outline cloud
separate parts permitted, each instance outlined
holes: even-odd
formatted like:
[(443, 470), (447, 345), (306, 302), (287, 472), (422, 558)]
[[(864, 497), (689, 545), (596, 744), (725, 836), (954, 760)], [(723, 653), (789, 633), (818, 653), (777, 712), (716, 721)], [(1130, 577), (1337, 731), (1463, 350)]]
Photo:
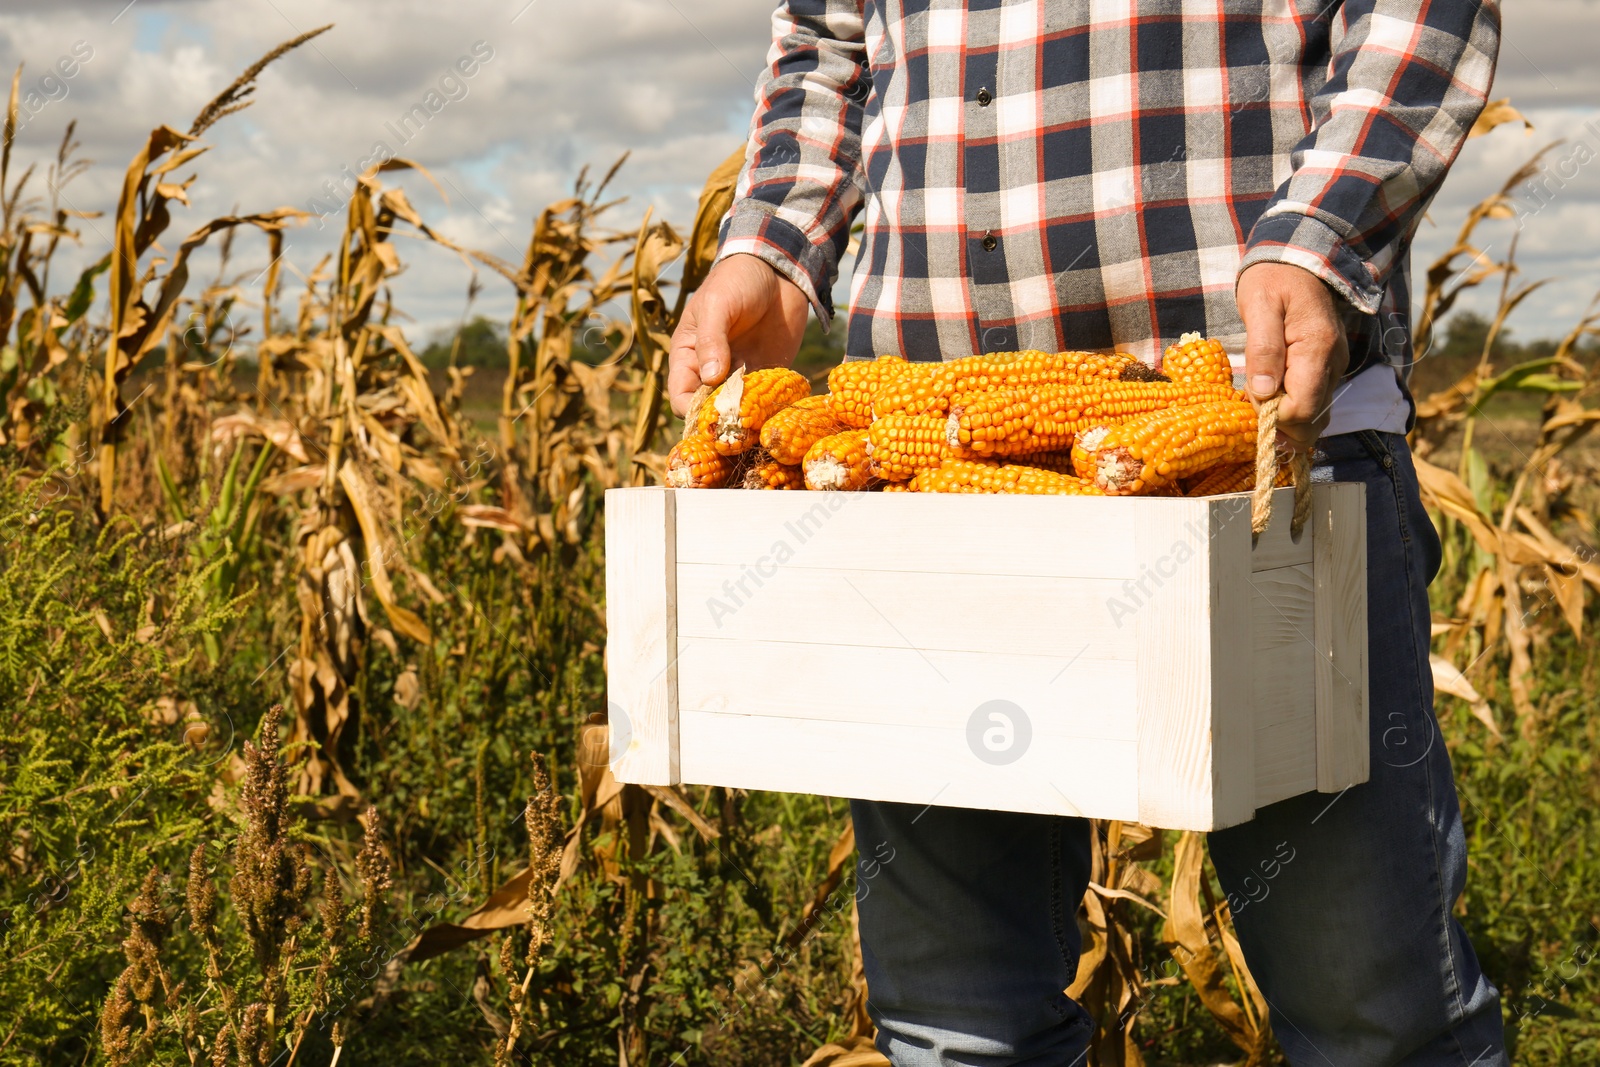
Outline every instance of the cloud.
[[(610, 218), (618, 228), (636, 223), (646, 208), (686, 228), (703, 178), (743, 138), (769, 39), (771, 0), (533, 0), (345, 0), (334, 6), (315, 0), (135, 0), (12, 0), (0, 29), (0, 63), (24, 63), (25, 86), (81, 41), (94, 50), (60, 99), (49, 102), (19, 135), (18, 159), (47, 161), (71, 117), (93, 169), (66, 192), (79, 209), (110, 211), (127, 163), (151, 128), (164, 123), (184, 130), (204, 103), (268, 48), (336, 17), (335, 28), (266, 70), (251, 108), (222, 121), (205, 136), (211, 150), (194, 165), (193, 208), (176, 216), (170, 238), (225, 212), (327, 201), (326, 186), (370, 156), (379, 141), (436, 174), (447, 201), (419, 176), (396, 177), (430, 224), (463, 243), (520, 262), (537, 211), (569, 193), (581, 167), (600, 173), (625, 151), (632, 153), (614, 188), (629, 199)], [(1531, 139), (1508, 127), (1469, 144), (1417, 241), (1416, 270), (1449, 244), (1464, 208), (1488, 192), (1548, 137), (1575, 136), (1597, 115), (1590, 43), (1600, 28), (1600, 8), (1578, 0), (1521, 0), (1506, 13), (1507, 37), (1494, 94), (1511, 97), (1539, 126)], [(1600, 246), (1600, 167), (1583, 168), (1523, 231), (1518, 249), (1530, 276), (1559, 272), (1570, 277), (1536, 295), (1514, 322), (1521, 336), (1560, 331), (1600, 281), (1595, 252)], [(394, 284), (397, 302), (423, 333), (459, 315), (469, 271), (445, 251), (406, 241), (400, 248), (408, 269)], [(414, 105), (422, 104), (479, 41), (493, 53), (445, 106), (401, 141), (391, 130)], [(288, 259), (304, 272), (335, 245), (338, 219), (290, 233)], [(236, 267), (251, 274), (265, 265), (265, 242), (246, 235), (236, 244)], [(510, 308), (509, 286), (487, 276), (479, 309), (501, 315)], [(110, 227), (104, 219), (85, 223), (84, 263), (103, 252)]]
[[(327, 184), (360, 167), (380, 143), (435, 173), (448, 201), (421, 177), (398, 177), (430, 225), (466, 244), (520, 263), (535, 216), (547, 203), (568, 195), (581, 168), (601, 173), (626, 150), (633, 155), (613, 188), (628, 199), (609, 219), (618, 228), (637, 222), (646, 208), (686, 227), (704, 176), (741, 140), (750, 109), (753, 79), (763, 63), (769, 35), (768, 14), (742, 0), (615, 0), (592, 4), (537, 0), (467, 0), (450, 5), (347, 0), (333, 9), (338, 25), (266, 70), (249, 110), (225, 119), (205, 135), (211, 151), (196, 161), (191, 210), (177, 214), (169, 238), (224, 212), (328, 201)], [(326, 20), (329, 6), (305, 0), (243, 5), (222, 0), (139, 0), (112, 22), (124, 4), (21, 0), (0, 26), (0, 62), (25, 64), (24, 84), (82, 42), (93, 51), (62, 99), (49, 102), (19, 135), (19, 159), (49, 159), (68, 120), (76, 117), (83, 155), (97, 164), (66, 192), (77, 208), (110, 212), (127, 163), (151, 128), (164, 123), (184, 130), (205, 103), (267, 49)], [(468, 270), (449, 252), (406, 241), (400, 248), (408, 269), (395, 283), (397, 304), (425, 328), (455, 319), (467, 285)], [(305, 271), (334, 246), (341, 218), (291, 232), (289, 259)], [(105, 219), (85, 223), (84, 264), (103, 252), (111, 228)], [(479, 308), (492, 312), (509, 310), (510, 287), (490, 278)], [(265, 257), (264, 241), (242, 236), (235, 253), (241, 269)], [(456, 67), (476, 51), (480, 59), (471, 78)], [(417, 106), (428, 120), (401, 122)]]

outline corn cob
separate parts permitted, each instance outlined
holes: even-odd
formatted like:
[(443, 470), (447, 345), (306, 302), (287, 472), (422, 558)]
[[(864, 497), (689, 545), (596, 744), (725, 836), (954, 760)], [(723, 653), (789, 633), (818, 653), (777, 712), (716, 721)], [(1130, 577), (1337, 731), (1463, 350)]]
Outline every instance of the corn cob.
[(1013, 492), (1043, 495), (1080, 495), (1101, 496), (1106, 495), (1094, 483), (1071, 474), (1037, 468), (1027, 464), (1006, 464), (1003, 469), (1016, 472), (1016, 484)]
[(761, 445), (781, 464), (797, 465), (802, 462), (807, 451), (816, 441), (846, 428), (832, 411), (831, 398), (826, 394), (802, 398), (771, 416), (762, 427), (760, 434)]
[(872, 422), (873, 398), (885, 381), (906, 373), (911, 366), (907, 361), (897, 356), (884, 355), (870, 361), (860, 360), (843, 362), (831, 370), (828, 377), (830, 406), (841, 423), (848, 428), (866, 428)]
[(919, 472), (915, 480), (921, 490), (931, 492), (989, 494), (996, 493), (1042, 495), (1105, 495), (1091, 483), (1069, 474), (1063, 474), (1021, 464), (1008, 464), (985, 460), (970, 460), (947, 458), (936, 468)]
[(872, 473), (868, 462), (866, 442), (868, 431), (864, 429), (852, 429), (825, 437), (814, 443), (805, 455), (803, 463), (804, 481), (807, 490), (861, 490), (872, 481)]
[(1111, 427), (1107, 424), (1100, 424), (1080, 431), (1076, 436), (1070, 453), (1072, 472), (1079, 477), (1092, 481), (1095, 477), (1098, 469), (1098, 449)]
[(1135, 361), (1122, 369), (1117, 376), (1118, 381), (1169, 382), (1173, 379), (1141, 361)]
[(1126, 353), (1063, 352), (1059, 353), (1025, 352), (984, 354), (935, 364), (917, 364), (914, 373), (892, 380), (875, 395), (873, 411), (876, 418), (891, 414), (943, 414), (963, 397), (1003, 389), (1029, 388), (1041, 385), (1089, 384), (1101, 381), (1114, 381), (1137, 366), (1148, 375), (1149, 369)]
[(1150, 494), (1159, 489), (1169, 489), (1181, 479), (1216, 465), (1241, 463), (1254, 459), (1257, 415), (1250, 403), (1229, 398), (1160, 411), (1111, 428), (1099, 445), (1095, 483), (1108, 494)]
[(882, 482), (878, 483), (878, 488), (883, 492), (916, 492), (921, 491), (915, 478), (910, 481), (904, 482)]
[[(1254, 488), (1256, 476), (1256, 464), (1252, 461), (1217, 467), (1202, 472), (1188, 481), (1189, 487), (1183, 495), (1190, 497), (1200, 497), (1250, 491)], [(1281, 487), (1292, 484), (1292, 473), (1285, 463), (1278, 471), (1274, 486)]]
[(948, 407), (948, 397), (945, 392), (946, 373), (943, 369), (951, 364), (911, 362), (900, 373), (886, 375), (872, 396), (871, 414), (874, 418), (893, 413), (914, 414), (943, 414)]
[(1231, 385), (1233, 378), (1232, 366), (1226, 352), (1218, 341), (1203, 339), (1199, 333), (1185, 333), (1177, 344), (1170, 346), (1165, 350), (1161, 364), (1161, 372), (1174, 382), (1180, 382)]
[(710, 438), (715, 449), (723, 455), (736, 455), (756, 446), (759, 441), (759, 433), (767, 419), (777, 412), (809, 394), (811, 384), (802, 374), (786, 368), (771, 368), (747, 372), (741, 367), (734, 370), (727, 380), (715, 389), (701, 406), (698, 413), (696, 431)]
[(1070, 450), (1077, 431), (1097, 425), (1118, 423), (1151, 412), (1234, 396), (1231, 388), (1223, 386), (1157, 382), (1121, 382), (1103, 381), (1090, 384), (1048, 385), (970, 395), (951, 407), (947, 425), (947, 442), (980, 455), (1013, 455)]
[(747, 463), (742, 472), (740, 487), (749, 490), (798, 490), (806, 488), (800, 465), (782, 463), (764, 450), (753, 450), (740, 456), (739, 460)]
[(893, 414), (874, 420), (868, 432), (868, 453), (873, 474), (890, 481), (907, 481), (923, 468), (936, 467), (950, 450), (946, 442), (946, 420), (942, 416)]
[(719, 454), (709, 437), (699, 434), (692, 434), (685, 437), (669, 451), (666, 463), (668, 485), (675, 488), (721, 488), (727, 484), (737, 465), (736, 458)]
[(1032, 468), (1036, 468), (1060, 474), (1076, 474), (1073, 464), (1072, 451), (1067, 450), (1056, 452), (1030, 453), (1025, 458), (1025, 466)]

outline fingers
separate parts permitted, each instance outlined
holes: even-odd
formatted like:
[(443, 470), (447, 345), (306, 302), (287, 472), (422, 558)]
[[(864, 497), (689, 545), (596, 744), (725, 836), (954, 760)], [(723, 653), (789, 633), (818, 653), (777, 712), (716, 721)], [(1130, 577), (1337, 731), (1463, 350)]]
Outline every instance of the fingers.
[(707, 289), (696, 295), (700, 305), (697, 309), (695, 350), (698, 358), (698, 369), (700, 381), (706, 384), (718, 384), (727, 374), (731, 366), (730, 325), (732, 317), (728, 303), (718, 289)]
[(730, 362), (727, 304), (712, 290), (703, 290), (691, 299), (671, 343), (667, 388), (670, 402), (675, 414), (684, 415), (694, 393), (702, 384), (715, 384), (724, 378)]
[(1287, 355), (1287, 346), (1284, 329), (1284, 310), (1282, 298), (1273, 291), (1241, 286), (1239, 308), (1246, 331), (1245, 364), (1247, 389), (1257, 401), (1263, 401), (1277, 394), (1284, 378)]
[(669, 401), (675, 414), (681, 417), (686, 415), (691, 398), (701, 382), (695, 343), (696, 331), (693, 304), (691, 303), (673, 336), (670, 350), (667, 386)]
[(1239, 310), (1246, 329), (1246, 363), (1247, 389), (1260, 402), (1282, 391), (1284, 396), (1277, 411), (1280, 441), (1302, 451), (1311, 448), (1329, 421), (1333, 388), (1349, 362), (1344, 330), (1331, 293), (1317, 276), (1291, 265), (1263, 263), (1251, 266), (1241, 275), (1237, 292)]
[(1285, 397), (1279, 408), (1279, 432), (1299, 450), (1310, 449), (1329, 422), (1334, 388), (1347, 360), (1342, 329), (1323, 321), (1292, 324), (1288, 333), (1291, 339), (1283, 386)]

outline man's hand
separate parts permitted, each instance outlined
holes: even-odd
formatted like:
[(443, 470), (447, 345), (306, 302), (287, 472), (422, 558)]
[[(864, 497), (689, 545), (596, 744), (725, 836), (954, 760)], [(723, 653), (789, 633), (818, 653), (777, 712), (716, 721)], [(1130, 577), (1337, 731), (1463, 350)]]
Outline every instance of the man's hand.
[(756, 256), (738, 253), (718, 263), (689, 302), (671, 343), (668, 384), (671, 407), (681, 417), (699, 385), (720, 383), (735, 365), (744, 364), (749, 370), (793, 364), (806, 327), (810, 304), (802, 290)]
[(1315, 275), (1294, 265), (1264, 262), (1251, 265), (1240, 276), (1236, 291), (1237, 303), (1246, 331), (1245, 359), (1248, 391), (1260, 402), (1272, 397), (1282, 388), (1286, 395), (1279, 407), (1278, 433), (1299, 451), (1309, 450), (1329, 421), (1333, 388), (1348, 366), (1348, 348), (1336, 295)]

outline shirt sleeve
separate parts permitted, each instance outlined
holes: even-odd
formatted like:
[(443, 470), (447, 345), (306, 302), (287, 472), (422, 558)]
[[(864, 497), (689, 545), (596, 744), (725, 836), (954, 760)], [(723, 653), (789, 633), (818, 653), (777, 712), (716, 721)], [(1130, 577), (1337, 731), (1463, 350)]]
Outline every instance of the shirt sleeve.
[(1276, 190), (1249, 235), (1239, 271), (1257, 262), (1285, 262), (1314, 272), (1362, 313), (1378, 314), (1389, 274), (1403, 261), (1411, 236), (1487, 99), (1499, 47), (1501, 14), (1492, 0), (1345, 0), (1333, 17), (1330, 78), (1310, 102), (1312, 129), (1290, 154), (1291, 176)]
[(860, 162), (863, 108), (871, 87), (860, 0), (785, 0), (773, 14), (773, 44), (759, 82), (747, 156), (724, 230), (718, 260), (742, 252), (760, 257), (803, 290), (826, 328), (833, 315), (831, 292), (840, 259), (848, 245), (850, 222), (862, 203), (864, 184)]

